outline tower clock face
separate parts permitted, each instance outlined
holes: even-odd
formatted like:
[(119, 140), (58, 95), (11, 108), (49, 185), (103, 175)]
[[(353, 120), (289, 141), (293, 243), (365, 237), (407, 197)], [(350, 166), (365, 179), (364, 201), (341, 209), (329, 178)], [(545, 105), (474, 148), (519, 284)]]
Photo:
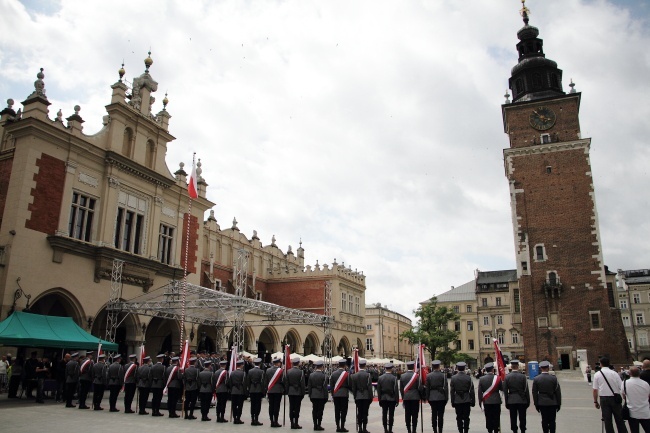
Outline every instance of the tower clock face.
[(530, 115), (529, 120), (532, 127), (538, 130), (548, 130), (555, 124), (556, 120), (556, 114), (549, 108), (542, 106), (534, 109)]

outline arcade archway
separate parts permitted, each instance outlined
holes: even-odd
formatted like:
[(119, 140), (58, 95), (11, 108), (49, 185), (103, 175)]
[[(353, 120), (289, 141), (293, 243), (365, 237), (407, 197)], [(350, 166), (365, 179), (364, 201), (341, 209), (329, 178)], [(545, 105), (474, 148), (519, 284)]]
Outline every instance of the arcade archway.
[[(313, 331), (306, 338), (303, 345), (304, 347), (304, 355), (306, 356), (312, 354), (318, 354), (317, 352), (320, 346), (318, 340), (318, 338)], [(322, 353), (322, 349), (320, 352)]]
[(179, 324), (175, 320), (165, 319), (154, 317), (146, 324), (145, 341), (145, 349), (147, 354), (154, 356), (159, 353), (170, 352), (174, 352), (178, 353), (180, 349), (180, 329)]
[(36, 314), (64, 317), (70, 317), (80, 326), (86, 330), (88, 327), (88, 320), (84, 315), (83, 310), (75, 297), (65, 289), (60, 288), (56, 288), (43, 293), (36, 298), (30, 307), (29, 312)]

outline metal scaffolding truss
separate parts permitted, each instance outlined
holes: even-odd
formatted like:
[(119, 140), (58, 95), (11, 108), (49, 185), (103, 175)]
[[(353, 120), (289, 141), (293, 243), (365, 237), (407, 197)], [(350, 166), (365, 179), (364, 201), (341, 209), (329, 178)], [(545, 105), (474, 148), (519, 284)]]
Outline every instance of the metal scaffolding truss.
[(116, 330), (119, 325), (118, 321), (120, 313), (118, 306), (121, 295), (122, 287), (122, 271), (124, 263), (122, 260), (114, 259), (113, 262), (111, 277), (111, 290), (109, 300), (107, 306), (107, 322), (105, 339), (110, 342), (115, 342), (116, 336)]

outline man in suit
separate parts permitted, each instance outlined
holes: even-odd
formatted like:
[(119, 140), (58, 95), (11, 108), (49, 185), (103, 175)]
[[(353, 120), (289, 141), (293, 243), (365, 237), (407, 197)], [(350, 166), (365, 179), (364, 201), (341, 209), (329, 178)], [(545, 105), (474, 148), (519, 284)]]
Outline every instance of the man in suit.
[(299, 368), (300, 358), (296, 357), (291, 360), (292, 366), (286, 373), (287, 385), (286, 393), (289, 398), (289, 414), (291, 425), (291, 429), (303, 429), (298, 423), (300, 415), (302, 398), (303, 400), (305, 393), (305, 381), (304, 372)]
[(278, 421), (282, 397), (285, 391), (285, 380), (281, 366), (282, 362), (280, 358), (273, 358), (273, 366), (266, 371), (267, 387), (267, 392), (269, 403), (269, 415), (271, 423), (271, 427), (276, 428), (281, 427)]
[(199, 384), (199, 397), (201, 404), (201, 412), (202, 416), (201, 421), (208, 421), (212, 420), (208, 416), (212, 397), (214, 389), (213, 374), (211, 367), (211, 361), (206, 359), (203, 363), (204, 369), (199, 374), (198, 380)]
[(165, 375), (165, 383), (167, 384), (168, 394), (167, 406), (169, 418), (177, 418), (181, 416), (176, 414), (176, 409), (179, 398), (181, 394), (182, 386), (181, 373), (178, 365), (179, 357), (171, 357), (171, 365), (166, 368)]
[(455, 410), (458, 429), (460, 433), (469, 433), (470, 415), (471, 407), (475, 407), (475, 396), (474, 387), (471, 376), (465, 374), (466, 363), (461, 361), (456, 364), (457, 374), (453, 375), (450, 381), (450, 398), (452, 406)]
[(327, 378), (323, 371), (323, 361), (319, 360), (314, 363), (315, 370), (310, 374), (307, 384), (307, 393), (312, 403), (312, 416), (314, 427), (314, 431), (322, 431), (325, 429), (321, 426), (324, 408), (328, 398)]
[[(233, 424), (245, 424), (241, 421), (241, 417), (243, 410), (243, 403), (246, 398), (246, 390), (245, 386), (246, 374), (244, 371), (245, 360), (241, 359), (236, 361), (236, 369), (229, 374), (227, 384), (230, 392), (233, 417), (234, 419)], [(237, 356), (233, 352), (233, 356)]]
[(137, 384), (139, 395), (138, 406), (139, 404), (139, 415), (146, 415), (150, 414), (146, 411), (146, 407), (150, 391), (151, 383), (151, 368), (150, 364), (151, 358), (147, 356), (142, 359), (142, 364), (138, 367), (136, 375)]
[(405, 421), (408, 433), (415, 433), (417, 429), (419, 410), (419, 405), (421, 397), (421, 383), (419, 374), (416, 374), (414, 370), (415, 366), (415, 362), (413, 361), (406, 362), (407, 370), (400, 378), (400, 387), (405, 413)]
[(123, 367), (120, 362), (122, 355), (118, 354), (113, 357), (113, 362), (108, 368), (108, 373), (107, 385), (109, 389), (109, 400), (110, 412), (119, 412), (116, 406), (119, 393), (121, 388), (124, 375)]
[(124, 409), (125, 407), (124, 413), (129, 414), (136, 413), (132, 409), (132, 404), (136, 391), (136, 378), (138, 365), (135, 362), (137, 356), (134, 354), (129, 355), (129, 356), (129, 361), (124, 367)]
[(71, 358), (66, 365), (65, 370), (65, 393), (66, 407), (77, 407), (71, 403), (78, 383), (79, 377), (79, 364), (78, 362), (79, 354), (76, 352), (71, 354)]
[(227, 379), (228, 373), (226, 367), (228, 363), (226, 360), (220, 360), (220, 367), (213, 375), (213, 382), (215, 383), (216, 403), (216, 423), (223, 423), (228, 422), (225, 418), (225, 412), (227, 403), (229, 396), (229, 392), (227, 384)]
[[(503, 384), (503, 389), (506, 406), (510, 413), (511, 429), (513, 433), (517, 433), (519, 428), (522, 433), (526, 431), (526, 411), (530, 404), (530, 395), (527, 378), (519, 369), (519, 361), (514, 358), (511, 362), (512, 371), (507, 375)], [(516, 422), (519, 417), (519, 426)]]
[(93, 353), (93, 351), (86, 352), (86, 358), (81, 361), (79, 371), (79, 409), (91, 409), (86, 404), (87, 397), (92, 383), (92, 369), (94, 364), (93, 359)]
[(549, 374), (550, 363), (547, 361), (541, 361), (539, 365), (541, 373), (534, 378), (532, 390), (534, 405), (537, 411), (541, 413), (542, 421), (542, 428), (544, 433), (556, 433), (556, 413), (559, 412), (561, 405), (561, 391), (560, 386), (556, 377)]
[(399, 404), (399, 390), (397, 378), (393, 373), (393, 363), (388, 363), (384, 365), (385, 373), (380, 376), (377, 381), (377, 392), (379, 404), (382, 409), (382, 422), (384, 429), (384, 433), (392, 433), (392, 429), (394, 424), (394, 410)]
[(480, 378), (478, 386), (478, 392), (479, 406), (483, 408), (486, 421), (486, 428), (489, 433), (498, 433), (500, 428), (500, 418), (501, 400), (500, 391), (502, 386), (499, 376), (494, 373), (494, 363), (489, 363), (484, 366), (487, 375)]
[(189, 359), (189, 366), (184, 370), (183, 377), (183, 382), (185, 389), (185, 404), (184, 411), (185, 419), (193, 420), (197, 418), (193, 415), (198, 395), (198, 385), (199, 369), (195, 366), (196, 360), (195, 356)]
[(247, 373), (245, 386), (250, 399), (251, 426), (260, 426), (264, 424), (259, 421), (259, 415), (261, 411), (261, 402), (266, 392), (266, 377), (264, 372), (260, 367), (261, 361), (260, 357), (253, 360), (254, 366)]
[(152, 400), (152, 416), (165, 416), (160, 411), (161, 402), (163, 394), (164, 384), (164, 377), (166, 369), (162, 362), (165, 356), (164, 354), (157, 354), (157, 363), (151, 367), (150, 372)]
[(338, 364), (338, 369), (333, 372), (330, 378), (330, 390), (333, 398), (336, 427), (336, 433), (347, 433), (350, 431), (344, 428), (348, 411), (349, 396), (350, 390), (350, 375), (347, 369), (347, 363), (345, 359), (341, 359)]
[(107, 385), (108, 367), (105, 362), (105, 355), (101, 353), (98, 357), (98, 362), (93, 365), (91, 372), (93, 388), (93, 410), (104, 410), (101, 405), (105, 389)]
[(434, 433), (442, 433), (443, 429), (445, 407), (449, 398), (449, 391), (448, 382), (445, 373), (440, 371), (441, 361), (435, 359), (432, 363), (432, 371), (427, 375), (425, 383), (425, 395), (431, 407), (432, 419), (432, 427)]
[(354, 373), (350, 379), (351, 387), (351, 391), (355, 399), (355, 403), (357, 407), (357, 417), (358, 433), (369, 433), (367, 429), (369, 407), (372, 402), (373, 396), (373, 388), (370, 374), (365, 370), (366, 364), (366, 360), (362, 358), (359, 362), (359, 371)]

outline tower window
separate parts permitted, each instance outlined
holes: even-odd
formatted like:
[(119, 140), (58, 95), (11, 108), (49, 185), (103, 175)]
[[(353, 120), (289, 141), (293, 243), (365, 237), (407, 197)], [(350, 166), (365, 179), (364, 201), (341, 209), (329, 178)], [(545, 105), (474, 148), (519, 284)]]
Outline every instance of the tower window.
[(541, 144), (546, 144), (551, 143), (551, 135), (547, 133), (545, 134), (541, 134), (540, 139)]
[(589, 314), (590, 315), (591, 329), (602, 329), (602, 327), (600, 315), (600, 311), (590, 311)]
[(536, 261), (542, 261), (546, 260), (545, 249), (543, 244), (540, 244), (535, 246), (535, 257)]
[(528, 265), (526, 261), (522, 261), (521, 264), (522, 269), (523, 271), (527, 271), (528, 269)]
[(549, 272), (548, 277), (548, 281), (550, 285), (557, 285), (558, 281), (557, 274), (554, 272)]
[(517, 94), (519, 94), (523, 92), (524, 88), (523, 84), (523, 80), (520, 78), (516, 80), (516, 88)]
[(552, 168), (551, 166), (547, 166), (546, 168), (546, 172), (547, 174), (551, 174), (552, 172)]
[(553, 88), (559, 88), (559, 83), (558, 79), (557, 74), (553, 73), (551, 75), (551, 84)]
[(542, 78), (540, 73), (533, 73), (532, 78), (532, 83), (533, 89), (538, 89), (542, 87)]

